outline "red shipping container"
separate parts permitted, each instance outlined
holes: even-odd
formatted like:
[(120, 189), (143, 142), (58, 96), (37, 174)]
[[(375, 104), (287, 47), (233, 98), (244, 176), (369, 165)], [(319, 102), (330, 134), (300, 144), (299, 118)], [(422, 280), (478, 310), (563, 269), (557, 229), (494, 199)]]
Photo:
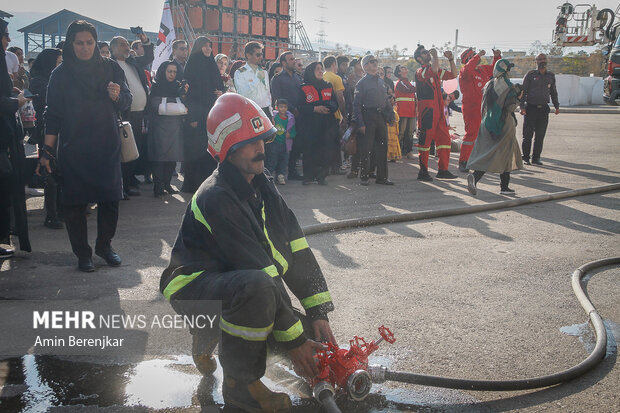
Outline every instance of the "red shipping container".
[(290, 5), (289, 4), (289, 0), (280, 0), (280, 4), (279, 15), (286, 15), (288, 16), (290, 11), (289, 10)]
[(265, 34), (266, 36), (275, 37), (276, 35), (276, 19), (274, 18), (266, 18), (266, 27)]
[(238, 9), (247, 10), (249, 9), (249, 0), (237, 0), (237, 7)]
[(288, 38), (289, 36), (289, 21), (285, 20), (279, 20), (278, 25), (279, 23), (279, 30), (278, 37), (281, 38)]
[(221, 31), (224, 32), (233, 32), (234, 24), (233, 14), (231, 13), (222, 13), (222, 24)]
[(203, 12), (202, 8), (198, 7), (191, 7), (189, 10), (189, 18), (191, 25), (194, 29), (202, 29), (203, 27)]
[(237, 16), (237, 30), (239, 34), (248, 34), (249, 26), (249, 16), (247, 15), (241, 15), (241, 14)]
[(252, 0), (252, 8), (254, 11), (258, 11), (262, 12), (263, 10), (263, 0)]
[(277, 12), (278, 0), (266, 0), (266, 12), (276, 14)]
[(206, 30), (209, 31), (219, 31), (219, 12), (218, 10), (214, 10), (208, 9), (206, 12)]
[(232, 8), (234, 7), (233, 0), (222, 0), (222, 5), (223, 7)]
[(256, 35), (261, 36), (263, 35), (263, 18), (259, 16), (252, 16), (252, 35)]
[(206, 0), (206, 4), (211, 5), (219, 6), (219, 0)]

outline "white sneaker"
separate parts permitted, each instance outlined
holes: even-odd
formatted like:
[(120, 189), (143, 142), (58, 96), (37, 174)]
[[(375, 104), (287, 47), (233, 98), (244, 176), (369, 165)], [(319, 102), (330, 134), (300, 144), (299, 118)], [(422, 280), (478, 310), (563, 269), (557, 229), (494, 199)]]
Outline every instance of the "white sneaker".
[(277, 176), (276, 182), (280, 185), (285, 185), (286, 183), (285, 178), (283, 174), (281, 174)]
[(411, 151), (407, 153), (406, 156), (407, 159), (411, 159), (410, 160), (415, 158), (415, 153), (414, 155), (413, 151)]

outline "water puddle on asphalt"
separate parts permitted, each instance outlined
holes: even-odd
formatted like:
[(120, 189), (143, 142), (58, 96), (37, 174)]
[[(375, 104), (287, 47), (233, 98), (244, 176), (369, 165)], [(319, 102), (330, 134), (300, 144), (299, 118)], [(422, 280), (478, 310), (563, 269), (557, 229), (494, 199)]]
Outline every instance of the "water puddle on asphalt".
[[(561, 332), (568, 335), (578, 337), (580, 342), (583, 344), (587, 352), (590, 353), (595, 349), (596, 339), (593, 328), (590, 327), (589, 322), (581, 324), (576, 324), (559, 328)], [(617, 347), (618, 339), (620, 339), (620, 324), (614, 322), (609, 320), (604, 320), (607, 336), (607, 341), (606, 358), (617, 353)]]
[[(166, 359), (158, 358), (125, 365), (96, 363), (64, 359), (55, 357), (29, 355), (0, 361), (0, 412), (45, 412), (57, 406), (85, 406), (91, 408), (115, 408), (119, 410), (135, 408), (151, 411), (182, 411), (186, 409), (200, 409), (204, 412), (236, 412), (224, 406), (221, 392), (223, 376), (220, 365), (212, 376), (202, 377), (195, 368), (191, 356), (177, 356)], [(460, 392), (411, 386), (405, 389), (392, 387), (386, 383), (380, 385), (374, 384), (370, 395), (363, 402), (353, 402), (344, 395), (336, 399), (343, 412), (370, 413), (405, 412), (439, 412), (442, 404), (472, 403), (476, 401)], [(272, 390), (289, 393), (293, 401), (295, 413), (314, 413), (321, 410), (317, 402), (310, 397), (311, 390), (308, 384), (294, 373), (286, 360), (271, 359), (264, 380)], [(392, 362), (388, 357), (375, 356), (369, 362), (391, 366)]]

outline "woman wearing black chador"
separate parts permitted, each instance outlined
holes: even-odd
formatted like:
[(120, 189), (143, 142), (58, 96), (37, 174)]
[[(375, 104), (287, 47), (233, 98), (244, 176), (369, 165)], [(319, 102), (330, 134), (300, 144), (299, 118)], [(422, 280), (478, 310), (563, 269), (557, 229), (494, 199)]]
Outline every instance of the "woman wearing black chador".
[[(111, 241), (115, 233), (118, 219), (119, 201), (122, 197), (121, 166), (120, 158), (121, 146), (118, 124), (118, 113), (129, 108), (131, 101), (131, 94), (127, 86), (124, 73), (117, 63), (100, 55), (97, 44), (97, 35), (94, 25), (82, 20), (73, 22), (68, 28), (63, 51), (63, 63), (52, 72), (48, 87), (45, 120), (45, 143), (40, 150), (40, 167), (50, 171), (56, 166), (62, 181), (62, 209), (73, 252), (78, 258), (78, 269), (88, 272), (94, 271), (91, 248), (88, 244), (86, 210), (89, 203), (97, 203), (97, 233), (95, 252), (111, 266), (120, 266), (122, 258), (112, 249)], [(58, 149), (56, 154), (56, 140)]]

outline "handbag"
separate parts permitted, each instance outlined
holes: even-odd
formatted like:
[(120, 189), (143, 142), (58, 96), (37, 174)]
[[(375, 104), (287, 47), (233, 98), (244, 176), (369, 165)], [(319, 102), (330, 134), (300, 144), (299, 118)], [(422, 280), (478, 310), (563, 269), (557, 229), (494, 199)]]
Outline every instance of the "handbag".
[(187, 115), (188, 111), (187, 107), (182, 103), (179, 97), (176, 98), (176, 102), (172, 102), (168, 103), (166, 97), (163, 97), (161, 102), (158, 108), (158, 114), (165, 116), (176, 116)]
[[(357, 152), (357, 133), (353, 131), (351, 127), (347, 132), (350, 130), (352, 131), (349, 133), (349, 137), (344, 142), (344, 152), (348, 155), (355, 155)], [(345, 133), (346, 136), (346, 131)]]
[(119, 118), (119, 130), (121, 141), (121, 162), (126, 163), (138, 159), (139, 155), (138, 149), (135, 140), (131, 124), (127, 121), (123, 121)]

